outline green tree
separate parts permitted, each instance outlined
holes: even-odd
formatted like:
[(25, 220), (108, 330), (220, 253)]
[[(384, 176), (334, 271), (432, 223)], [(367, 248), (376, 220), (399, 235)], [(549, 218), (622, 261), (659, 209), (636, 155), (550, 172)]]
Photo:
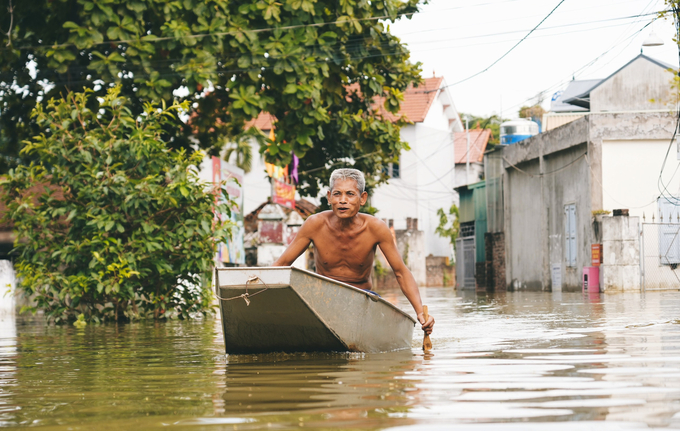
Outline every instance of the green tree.
[(471, 129), (478, 128), (491, 130), (491, 136), (488, 144), (490, 149), (491, 148), (496, 145), (500, 144), (500, 126), (502, 122), (507, 120), (499, 118), (499, 116), (494, 114), (488, 117), (479, 116), (471, 115), (473, 114), (460, 113), (460, 117), (465, 121), (465, 118), (468, 118), (468, 124)]
[[(133, 114), (115, 86), (91, 110), (92, 92), (73, 93), (37, 106), (32, 115), (36, 125), (43, 133), (26, 142), (22, 153), (33, 157), (34, 163), (11, 170), (0, 186), (8, 211), (6, 217), (14, 223), (16, 234), (16, 264), (22, 293), (32, 297), (54, 322), (78, 319), (96, 321), (140, 317), (189, 317), (191, 313), (204, 313), (210, 308), (211, 290), (203, 281), (212, 267), (216, 244), (226, 240), (230, 226), (214, 218), (214, 211), (229, 214), (230, 202), (221, 184), (211, 187), (198, 180), (196, 169), (204, 157), (200, 151), (188, 157), (184, 150), (168, 150), (162, 139), (164, 123), (174, 120), (176, 112), (187, 107), (176, 104), (166, 110), (148, 103), (141, 115)], [(225, 198), (215, 203), (220, 192)]]
[(542, 121), (542, 117), (546, 112), (544, 108), (539, 103), (531, 106), (522, 106), (519, 111), (519, 117), (537, 121), (535, 120)]
[(19, 154), (20, 143), (39, 130), (28, 114), (36, 102), (85, 87), (94, 89), (99, 97), (112, 85), (118, 82), (133, 114), (141, 114), (146, 101), (171, 103), (174, 98), (190, 101), (190, 126), (178, 120), (164, 125), (167, 142), (174, 148), (191, 149), (191, 135), (212, 155), (217, 155), (225, 138), (238, 139), (261, 111), (275, 116), (276, 138), (261, 148), (270, 162), (289, 164), (292, 150), (301, 160), (302, 193), (314, 194), (329, 175), (324, 168), (348, 158), (356, 159), (355, 166), (379, 181), (387, 179), (380, 174), (383, 164), (392, 161), (406, 144), (400, 140), (399, 127), (403, 122), (393, 123), (383, 118), (383, 112), (398, 113), (403, 91), (412, 83), (420, 83), (419, 64), (409, 63), (409, 52), (385, 25), (417, 12), (419, 0), (237, 0), (22, 0), (10, 10), (0, 7), (0, 28), (4, 28), (0, 58), (0, 152), (3, 156), (0, 173), (24, 161), (28, 153)]
[(456, 239), (458, 238), (460, 229), (459, 213), (459, 209), (456, 204), (452, 204), (447, 213), (441, 208), (436, 211), (439, 218), (439, 223), (435, 230), (436, 234), (443, 238), (448, 238), (454, 249), (456, 246)]

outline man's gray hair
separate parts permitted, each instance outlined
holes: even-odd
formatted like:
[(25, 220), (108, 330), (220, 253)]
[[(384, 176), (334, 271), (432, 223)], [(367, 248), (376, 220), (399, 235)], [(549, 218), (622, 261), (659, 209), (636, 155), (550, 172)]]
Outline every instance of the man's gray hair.
[(355, 181), (360, 193), (363, 193), (365, 189), (365, 179), (363, 173), (356, 169), (344, 168), (334, 170), (330, 178), (330, 190), (332, 191), (334, 187), (336, 180), (348, 180), (350, 179)]

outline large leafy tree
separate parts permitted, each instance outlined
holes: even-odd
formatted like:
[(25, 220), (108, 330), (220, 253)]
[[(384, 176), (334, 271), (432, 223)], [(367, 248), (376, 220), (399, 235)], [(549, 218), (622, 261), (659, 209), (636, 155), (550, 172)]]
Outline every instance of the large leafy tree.
[[(55, 321), (80, 319), (85, 321), (141, 317), (188, 317), (193, 313), (204, 313), (209, 310), (212, 296), (208, 281), (217, 243), (226, 241), (230, 224), (215, 219), (214, 212), (229, 214), (231, 201), (217, 198), (217, 194), (227, 195), (220, 185), (210, 186), (199, 181), (196, 166), (202, 162), (202, 151), (187, 156), (184, 150), (169, 150), (163, 141), (163, 125), (174, 118), (179, 105), (164, 109), (148, 103), (142, 115), (134, 115), (127, 107), (128, 101), (119, 94), (119, 87), (113, 87), (99, 102), (87, 92), (73, 93), (37, 106), (31, 117), (43, 132), (27, 142), (21, 153), (34, 156), (34, 161), (11, 170), (0, 183), (0, 190), (8, 210), (5, 217), (13, 222), (17, 234), (16, 261), (21, 291), (34, 298), (36, 305)], [(95, 109), (89, 108), (93, 98)]]
[[(399, 138), (399, 122), (389, 122), (381, 113), (397, 113), (403, 92), (409, 84), (420, 82), (419, 65), (410, 63), (408, 50), (390, 33), (386, 23), (415, 14), (419, 0), (30, 0), (12, 1), (9, 8), (0, 7), (0, 27), (3, 33), (0, 54), (0, 152), (3, 157), (0, 172), (25, 161), (19, 156), (20, 142), (38, 130), (28, 114), (37, 101), (87, 87), (102, 95), (108, 86), (119, 83), (133, 113), (142, 113), (145, 100), (170, 102), (175, 98), (192, 101), (189, 126), (179, 121), (165, 127), (166, 139), (174, 148), (191, 148), (191, 134), (212, 154), (216, 154), (226, 139), (239, 139), (260, 111), (271, 113), (276, 119), (276, 135), (273, 141), (261, 136), (267, 159), (282, 164), (290, 162), (292, 151), (302, 158), (301, 171), (306, 172), (354, 157), (356, 165), (380, 181), (380, 168), (406, 146)], [(302, 193), (316, 193), (319, 181), (327, 180), (327, 172), (321, 169), (302, 175)]]

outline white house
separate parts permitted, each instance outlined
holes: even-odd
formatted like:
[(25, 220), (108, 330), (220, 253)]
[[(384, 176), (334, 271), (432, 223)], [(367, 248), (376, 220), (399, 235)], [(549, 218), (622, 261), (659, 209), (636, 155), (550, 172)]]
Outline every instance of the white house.
[(458, 198), (453, 189), (456, 185), (456, 173), (454, 151), (454, 133), (463, 132), (464, 128), (443, 77), (426, 78), (421, 86), (409, 89), (405, 92), (400, 114), (404, 115), (413, 123), (401, 128), (401, 138), (410, 145), (410, 151), (402, 151), (397, 169), (393, 165), (390, 173), (392, 177), (387, 184), (382, 185), (375, 190), (371, 199), (371, 205), (378, 209), (377, 217), (394, 220), (394, 229), (406, 229), (407, 218), (418, 219), (418, 229), (424, 232), (424, 255), (451, 256), (451, 246), (449, 241), (434, 234), (439, 220), (436, 213), (439, 208), (448, 209)]

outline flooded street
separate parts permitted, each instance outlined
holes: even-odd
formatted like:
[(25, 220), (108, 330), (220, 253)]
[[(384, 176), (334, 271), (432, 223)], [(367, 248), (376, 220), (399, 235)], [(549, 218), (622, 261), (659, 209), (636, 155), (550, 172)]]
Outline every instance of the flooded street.
[[(420, 348), (422, 332), (416, 331), (412, 351), (370, 355), (352, 354), (225, 356), (218, 320), (95, 326), (83, 328), (46, 326), (40, 321), (24, 317), (0, 323), (0, 426), (64, 430), (154, 429), (229, 430), (310, 428), (372, 429), (541, 430), (619, 430), (680, 427), (680, 292), (649, 292), (645, 294), (592, 295), (577, 293), (510, 293), (485, 296), (443, 288), (426, 288), (422, 292), (436, 321), (432, 354), (424, 355)], [(403, 310), (412, 311), (400, 294), (392, 293), (383, 296), (395, 299)]]

